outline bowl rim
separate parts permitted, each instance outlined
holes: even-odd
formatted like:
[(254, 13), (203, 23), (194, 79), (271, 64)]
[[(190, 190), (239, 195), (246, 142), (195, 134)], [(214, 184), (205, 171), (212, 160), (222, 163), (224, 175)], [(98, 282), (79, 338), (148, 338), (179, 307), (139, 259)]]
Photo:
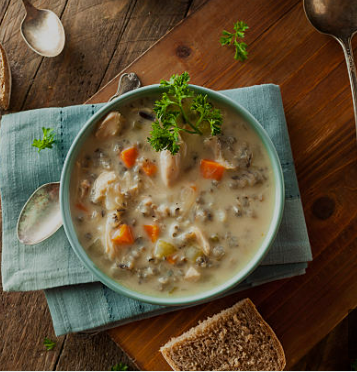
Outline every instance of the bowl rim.
[(60, 204), (64, 230), (72, 248), (80, 260), (99, 281), (114, 291), (118, 293), (137, 300), (157, 305), (176, 306), (202, 303), (222, 295), (237, 285), (249, 276), (257, 267), (267, 254), (275, 239), (282, 219), (285, 199), (285, 188), (283, 174), (279, 158), (275, 148), (266, 131), (253, 115), (238, 103), (221, 93), (204, 87), (189, 84), (190, 88), (199, 93), (207, 94), (209, 98), (218, 103), (228, 106), (240, 115), (257, 134), (267, 151), (272, 167), (275, 186), (275, 198), (273, 216), (267, 233), (259, 248), (249, 262), (230, 279), (206, 291), (186, 296), (169, 298), (145, 294), (126, 287), (100, 270), (87, 254), (78, 239), (71, 216), (69, 187), (74, 164), (80, 150), (87, 137), (92, 133), (94, 127), (105, 115), (119, 106), (134, 100), (165, 91), (158, 83), (130, 91), (107, 103), (88, 119), (75, 138), (67, 154), (62, 170), (60, 182)]

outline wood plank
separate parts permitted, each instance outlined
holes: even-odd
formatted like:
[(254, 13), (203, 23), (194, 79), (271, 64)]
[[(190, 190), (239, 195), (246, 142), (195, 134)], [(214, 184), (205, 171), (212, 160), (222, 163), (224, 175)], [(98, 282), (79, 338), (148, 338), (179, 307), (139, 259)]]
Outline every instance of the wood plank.
[(183, 0), (172, 2), (167, 2), (163, 8), (163, 3), (156, 1), (151, 0), (143, 2), (136, 0), (132, 15), (130, 17), (121, 39), (110, 61), (109, 66), (100, 84), (100, 88), (107, 84), (107, 83), (129, 64), (137, 58), (151, 46), (160, 38), (164, 35), (175, 25), (186, 16), (189, 4), (188, 0)]
[[(46, 352), (43, 342), (45, 336), (55, 339), (51, 319), (43, 293), (39, 292), (17, 293), (4, 293), (0, 284), (0, 365), (2, 370), (52, 370), (55, 365), (64, 341), (64, 337), (58, 338), (56, 348), (50, 352)], [(13, 77), (13, 84), (11, 110), (19, 110), (22, 106), (23, 101), (41, 62), (41, 58), (27, 48), (20, 35), (19, 28), (24, 12), (21, 2), (7, 1), (1, 1), (0, 8), (0, 39), (8, 55)], [(62, 13), (66, 0), (56, 0), (54, 1), (34, 1), (35, 6), (40, 4), (53, 10), (58, 14)]]
[(193, 0), (190, 7), (189, 11), (188, 11), (187, 15), (190, 15), (201, 8), (208, 0)]
[(121, 362), (125, 364), (129, 367), (128, 370), (135, 370), (137, 369), (135, 365), (118, 347), (104, 331), (100, 333), (92, 334), (86, 334), (82, 333), (78, 334), (71, 334), (66, 336), (66, 344), (62, 351), (55, 368), (56, 371), (82, 371), (99, 370), (110, 371), (113, 366)]
[[(355, 194), (357, 181), (354, 124), (349, 85), (342, 53), (337, 43), (325, 36), (316, 33), (306, 20), (300, 2), (219, 1), (211, 0), (139, 59), (125, 70), (137, 72), (145, 84), (155, 83), (175, 73), (185, 70), (190, 71), (194, 83), (218, 89), (273, 82), (281, 86), (286, 114), (306, 218), (314, 256), (314, 260), (304, 276), (272, 283), (208, 304), (120, 327), (110, 331), (111, 337), (131, 355), (142, 369), (169, 369), (157, 351), (170, 337), (180, 334), (206, 317), (246, 296), (251, 297), (282, 340), (287, 356), (289, 368), (320, 340), (357, 305), (356, 239), (357, 235)], [(232, 50), (215, 45), (221, 29), (229, 27), (237, 18), (246, 20), (251, 28), (247, 35), (250, 57), (246, 63), (235, 63), (232, 59)], [(115, 92), (117, 81), (113, 81), (92, 98), (91, 102), (104, 101)], [(182, 48), (186, 50), (186, 54), (179, 53)], [(198, 30), (193, 36), (191, 29)]]
[[(148, 47), (185, 16), (190, 1), (182, 1), (163, 8), (149, 28), (148, 23), (145, 30), (151, 33), (150, 40), (136, 42), (141, 36), (132, 31), (141, 27), (143, 13), (157, 10), (157, 2), (150, 0), (140, 7), (136, 7), (130, 1), (124, 2), (108, 1), (104, 2), (100, 0), (81, 2), (75, 0), (33, 1), (34, 5), (54, 10), (62, 19), (66, 29), (67, 43), (65, 53), (54, 59), (43, 59), (28, 49), (23, 41), (19, 32), (19, 27), (24, 11), (20, 2), (11, 2), (7, 0), (0, 3), (0, 23), (2, 18), (0, 37), (9, 55), (14, 81), (11, 110), (15, 111), (52, 105), (67, 105), (81, 102), (98, 89), (105, 73), (110, 77), (108, 68), (113, 54), (121, 44), (123, 36), (126, 35), (125, 43), (132, 52), (127, 57), (126, 62), (130, 63), (136, 54), (144, 48)], [(3, 293), (0, 286), (0, 369), (17, 370), (52, 370), (87, 369), (104, 370), (121, 361), (127, 362), (131, 369), (135, 367), (106, 335), (54, 337), (51, 320), (43, 294), (39, 292), (27, 293)], [(46, 352), (43, 345), (45, 335), (57, 341), (57, 347), (52, 351)], [(103, 54), (104, 58), (98, 66), (96, 57)], [(102, 40), (97, 39), (98, 29), (102, 34)], [(108, 42), (104, 48), (102, 42), (105, 38)], [(127, 31), (131, 30), (129, 39)]]
[[(25, 99), (32, 84), (38, 73), (39, 67), (44, 59), (29, 49), (26, 45), (20, 34), (20, 25), (25, 13), (24, 7), (20, 1), (12, 1), (10, 4), (2, 21), (2, 26), (0, 29), (0, 38), (7, 53), (9, 58), (12, 75), (12, 97), (10, 107), (10, 111), (18, 111), (22, 109)], [(68, 0), (47, 0), (43, 1), (37, 0), (32, 2), (35, 6), (39, 6), (53, 10), (57, 15), (61, 15)], [(45, 77), (41, 76), (42, 82)]]
[(112, 0), (90, 0), (81, 2), (75, 1), (69, 1), (63, 15), (62, 19), (67, 35), (66, 47), (60, 56), (52, 59), (44, 59), (38, 70), (37, 76), (29, 90), (23, 108), (30, 109), (44, 107), (80, 104), (97, 90), (102, 79), (103, 73), (106, 69), (113, 53), (122, 35), (133, 9), (134, 2), (127, 0), (119, 2)]
[(335, 329), (312, 349), (310, 353), (300, 360), (292, 369), (296, 371), (336, 371), (351, 370), (351, 362), (348, 350), (349, 346), (348, 333), (349, 333), (348, 318), (346, 317)]
[(0, 27), (2, 23), (6, 12), (9, 6), (10, 2), (10, 0), (5, 0), (1, 2), (0, 7)]

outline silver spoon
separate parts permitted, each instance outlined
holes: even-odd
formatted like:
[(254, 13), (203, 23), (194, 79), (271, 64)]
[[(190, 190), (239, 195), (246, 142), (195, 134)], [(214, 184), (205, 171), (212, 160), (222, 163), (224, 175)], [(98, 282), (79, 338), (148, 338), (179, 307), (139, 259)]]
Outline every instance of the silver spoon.
[(356, 69), (354, 61), (351, 40), (357, 30), (357, 0), (304, 0), (304, 8), (306, 16), (314, 28), (320, 32), (334, 37), (342, 47), (346, 61), (350, 80), (354, 110), (356, 130), (356, 136), (357, 134), (357, 86)]
[[(53, 182), (41, 186), (32, 194), (22, 209), (19, 216), (17, 224), (17, 235), (20, 242), (27, 245), (33, 245), (42, 242), (54, 234), (62, 225), (62, 221), (60, 209), (59, 196), (60, 182)], [(119, 80), (116, 96), (135, 89), (139, 88), (141, 84), (140, 80), (135, 73), (124, 73)]]
[(21, 24), (21, 34), (28, 46), (35, 52), (44, 57), (55, 57), (61, 53), (65, 44), (65, 34), (63, 26), (60, 20), (55, 13), (49, 10), (36, 9), (28, 0), (22, 0), (24, 6), (26, 10), (26, 14)]

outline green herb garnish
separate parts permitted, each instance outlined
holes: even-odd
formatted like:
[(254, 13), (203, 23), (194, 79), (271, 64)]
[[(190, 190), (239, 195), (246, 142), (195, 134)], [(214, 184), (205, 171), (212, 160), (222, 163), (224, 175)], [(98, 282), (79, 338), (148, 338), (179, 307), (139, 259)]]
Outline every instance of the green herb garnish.
[(160, 100), (155, 102), (154, 109), (157, 118), (152, 127), (148, 141), (156, 151), (169, 150), (172, 154), (176, 154), (180, 148), (180, 132), (184, 132), (192, 134), (197, 134), (201, 135), (209, 130), (212, 135), (216, 135), (221, 132), (222, 118), (221, 111), (215, 108), (208, 100), (207, 95), (201, 94), (197, 94), (189, 88), (188, 83), (190, 79), (189, 73), (185, 72), (180, 75), (173, 75), (169, 81), (161, 80), (160, 86), (168, 88), (167, 92), (163, 93)]
[(222, 35), (220, 39), (220, 42), (222, 46), (226, 45), (230, 45), (232, 42), (235, 47), (235, 52), (234, 59), (239, 60), (243, 62), (248, 58), (247, 44), (241, 41), (239, 43), (238, 39), (243, 39), (245, 35), (245, 31), (249, 28), (247, 24), (243, 21), (237, 21), (234, 25), (234, 33), (231, 33), (225, 30), (222, 31)]
[(52, 128), (46, 128), (42, 127), (43, 135), (43, 136), (42, 140), (36, 139), (33, 140), (32, 146), (38, 148), (38, 153), (42, 150), (47, 148), (52, 149), (52, 145), (56, 143), (54, 129)]
[(115, 365), (111, 367), (111, 371), (126, 371), (128, 370), (128, 366), (121, 362), (117, 364), (115, 364)]
[(56, 343), (57, 342), (53, 341), (50, 339), (46, 337), (45, 337), (44, 341), (44, 345), (45, 345), (47, 351), (49, 351), (53, 349), (55, 347)]

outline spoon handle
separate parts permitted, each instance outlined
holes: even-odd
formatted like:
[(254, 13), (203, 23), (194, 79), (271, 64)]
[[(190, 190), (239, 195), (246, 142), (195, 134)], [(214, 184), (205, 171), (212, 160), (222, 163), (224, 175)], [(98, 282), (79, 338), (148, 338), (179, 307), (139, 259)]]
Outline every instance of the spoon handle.
[(356, 138), (357, 136), (357, 79), (356, 68), (354, 60), (353, 51), (351, 43), (351, 37), (349, 37), (345, 39), (337, 39), (341, 45), (343, 49), (346, 62), (350, 80), (352, 95), (354, 109), (354, 113), (356, 130)]
[(28, 16), (33, 17), (38, 11), (38, 9), (33, 6), (28, 0), (22, 0), (24, 6), (28, 15)]

